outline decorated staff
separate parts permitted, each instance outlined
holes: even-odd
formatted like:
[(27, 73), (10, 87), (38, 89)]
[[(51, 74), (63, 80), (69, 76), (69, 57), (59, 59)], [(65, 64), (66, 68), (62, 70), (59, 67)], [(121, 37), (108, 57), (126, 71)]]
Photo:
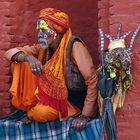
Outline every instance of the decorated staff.
[[(131, 69), (131, 51), (136, 37), (140, 29), (140, 26), (137, 27), (132, 36), (129, 47), (125, 45), (125, 40), (127, 36), (131, 33), (130, 31), (125, 33), (121, 35), (122, 30), (122, 26), (123, 25), (119, 24), (117, 33), (116, 38), (115, 38), (108, 34), (104, 34), (102, 30), (103, 29), (99, 29), (100, 38), (101, 42), (100, 44), (101, 62), (101, 66), (98, 71), (98, 75), (99, 79), (98, 83), (99, 95), (99, 101), (100, 113), (103, 119), (103, 128), (102, 132), (101, 139), (102, 140), (104, 128), (105, 128), (108, 140), (117, 140), (117, 133), (115, 117), (114, 113), (117, 107), (118, 106), (114, 106), (113, 102), (111, 101), (114, 96), (120, 97), (125, 95), (126, 90), (130, 87), (132, 82)], [(104, 44), (105, 37), (109, 39), (109, 43), (108, 48), (105, 52), (104, 46), (105, 42)], [(120, 99), (119, 97), (118, 100)]]

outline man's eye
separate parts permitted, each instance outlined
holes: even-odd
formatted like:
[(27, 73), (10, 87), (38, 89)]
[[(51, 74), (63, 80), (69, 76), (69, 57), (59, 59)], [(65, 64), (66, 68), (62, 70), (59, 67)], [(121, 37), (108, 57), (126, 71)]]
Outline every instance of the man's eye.
[(41, 31), (45, 33), (47, 31), (45, 29), (41, 29), (43, 30)]
[(48, 35), (44, 34), (44, 38), (47, 38), (47, 36)]
[(38, 29), (38, 32), (42, 32), (42, 29)]

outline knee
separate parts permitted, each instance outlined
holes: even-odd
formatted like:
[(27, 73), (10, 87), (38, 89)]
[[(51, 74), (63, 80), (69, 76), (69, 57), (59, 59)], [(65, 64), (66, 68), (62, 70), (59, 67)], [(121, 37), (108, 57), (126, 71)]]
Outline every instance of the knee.
[(29, 119), (34, 120), (40, 122), (44, 122), (58, 119), (58, 111), (49, 106), (38, 103), (35, 107), (31, 108), (27, 113), (27, 114), (29, 118)]

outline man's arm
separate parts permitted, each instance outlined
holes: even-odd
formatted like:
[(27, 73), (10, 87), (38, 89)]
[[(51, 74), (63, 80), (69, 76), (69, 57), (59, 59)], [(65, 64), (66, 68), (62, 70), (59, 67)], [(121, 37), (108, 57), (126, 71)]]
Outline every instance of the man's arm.
[(26, 54), (28, 54), (36, 56), (38, 55), (39, 49), (40, 48), (39, 45), (35, 45), (31, 46), (27, 45), (23, 47), (18, 47), (10, 49), (5, 52), (5, 58), (9, 60), (10, 62), (12, 58), (12, 57), (18, 53), (22, 51), (22, 52), (26, 52)]
[[(31, 70), (33, 73), (33, 74), (37, 75), (41, 75), (43, 67), (42, 68), (42, 64), (36, 57), (37, 57), (39, 50), (40, 46), (39, 48), (39, 45), (35, 45), (31, 46), (25, 45), (27, 46), (21, 47), (13, 48), (9, 50), (5, 53), (5, 57), (10, 61), (19, 63), (17, 62), (28, 62), (29, 65)], [(37, 56), (35, 57), (33, 56)]]
[(97, 112), (97, 89), (96, 84), (97, 86), (97, 78), (96, 71), (93, 64), (92, 59), (86, 47), (80, 42), (76, 42), (73, 44), (72, 55), (73, 59), (74, 59), (76, 64), (78, 67), (78, 68), (83, 76), (85, 80), (86, 86), (87, 84), (87, 95), (85, 99), (84, 106), (82, 111), (82, 115), (84, 115), (90, 117), (95, 116)]
[(91, 117), (92, 117), (96, 115), (98, 107), (97, 104), (97, 76), (96, 71), (93, 64), (92, 59), (86, 47), (80, 42), (76, 41), (77, 42), (74, 42), (72, 50), (72, 60), (74, 60), (74, 62), (78, 67), (78, 68), (83, 76), (85, 80), (85, 82), (87, 86), (87, 95), (85, 99), (84, 106), (81, 114), (82, 116), (81, 118), (75, 119), (77, 120), (73, 122), (72, 126), (77, 130), (82, 130), (86, 125), (86, 123), (90, 116)]

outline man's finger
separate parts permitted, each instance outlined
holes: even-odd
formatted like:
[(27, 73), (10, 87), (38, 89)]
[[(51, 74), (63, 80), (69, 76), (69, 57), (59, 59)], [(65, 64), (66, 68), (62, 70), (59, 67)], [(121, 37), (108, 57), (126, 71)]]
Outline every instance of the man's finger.
[(33, 63), (29, 62), (29, 65), (31, 69), (32, 70), (36, 69), (35, 63)]
[(42, 71), (38, 65), (37, 70), (37, 74), (40, 76), (42, 72)]
[(77, 124), (77, 128), (76, 129), (77, 131), (81, 131), (83, 128), (83, 124), (84, 123), (80, 122), (78, 123)]
[(71, 124), (71, 127), (75, 127), (76, 125), (76, 120), (74, 119)]

